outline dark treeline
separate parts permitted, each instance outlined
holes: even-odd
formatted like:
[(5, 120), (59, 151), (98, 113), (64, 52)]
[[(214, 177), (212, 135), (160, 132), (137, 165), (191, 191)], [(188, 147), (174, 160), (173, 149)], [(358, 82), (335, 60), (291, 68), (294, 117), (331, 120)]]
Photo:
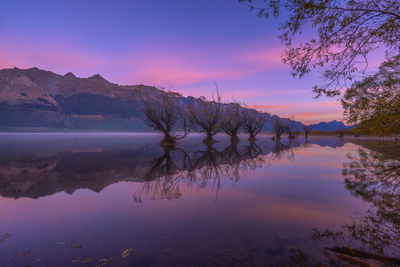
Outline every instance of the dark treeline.
[(202, 141), (206, 144), (212, 144), (216, 142), (214, 136), (218, 133), (224, 133), (230, 136), (230, 140), (233, 144), (239, 142), (238, 134), (241, 132), (248, 133), (250, 142), (254, 142), (257, 136), (262, 130), (267, 120), (270, 120), (274, 134), (273, 139), (279, 140), (283, 134), (287, 134), (289, 139), (294, 139), (301, 131), (305, 132), (307, 137), (309, 131), (306, 125), (300, 129), (293, 120), (282, 119), (276, 116), (269, 118), (263, 113), (241, 106), (238, 102), (226, 103), (222, 103), (222, 98), (217, 89), (216, 95), (209, 101), (203, 97), (199, 98), (184, 98), (174, 93), (161, 91), (155, 95), (142, 97), (144, 109), (144, 113), (151, 128), (164, 134), (164, 138), (161, 142), (161, 146), (174, 146), (181, 139), (191, 132), (204, 133), (207, 137)]

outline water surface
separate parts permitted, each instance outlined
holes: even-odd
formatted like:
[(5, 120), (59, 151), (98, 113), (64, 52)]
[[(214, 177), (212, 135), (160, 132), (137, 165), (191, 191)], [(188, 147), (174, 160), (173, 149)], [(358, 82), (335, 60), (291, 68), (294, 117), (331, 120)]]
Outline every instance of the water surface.
[(175, 150), (166, 150), (157, 145), (161, 136), (149, 134), (134, 135), (126, 133), (46, 134), (25, 134), (0, 134), (0, 264), (7, 266), (72, 266), (79, 265), (96, 266), (102, 264), (108, 266), (266, 266), (335, 264), (342, 261), (339, 255), (323, 248), (348, 246), (368, 252), (395, 257), (399, 255), (399, 163), (398, 146), (392, 142), (340, 139), (336, 137), (314, 137), (307, 139), (272, 141), (269, 136), (263, 136), (254, 144), (249, 144), (245, 136), (239, 144), (231, 146), (227, 137), (219, 136), (217, 144), (209, 148), (201, 143), (202, 136), (188, 136)]

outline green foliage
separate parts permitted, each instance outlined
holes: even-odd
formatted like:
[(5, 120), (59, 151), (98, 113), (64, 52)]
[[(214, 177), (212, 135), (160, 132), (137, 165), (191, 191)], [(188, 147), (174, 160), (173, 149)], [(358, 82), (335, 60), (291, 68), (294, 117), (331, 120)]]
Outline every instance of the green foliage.
[(346, 116), (348, 121), (352, 123), (357, 123), (361, 124), (355, 130), (361, 133), (373, 135), (386, 136), (400, 133), (400, 54), (389, 59), (383, 63), (376, 74), (353, 84), (346, 92), (342, 101)]

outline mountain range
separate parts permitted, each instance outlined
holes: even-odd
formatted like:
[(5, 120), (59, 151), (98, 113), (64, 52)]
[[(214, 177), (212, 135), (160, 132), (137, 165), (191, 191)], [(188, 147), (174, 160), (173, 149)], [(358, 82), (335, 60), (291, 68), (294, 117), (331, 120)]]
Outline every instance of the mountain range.
[[(36, 68), (24, 69), (14, 68), (0, 70), (0, 128), (38, 128), (92, 130), (109, 130), (150, 131), (151, 129), (147, 126), (146, 119), (142, 112), (141, 96), (157, 93), (160, 89), (151, 86), (139, 85), (120, 85), (109, 82), (98, 74), (92, 76), (88, 78), (78, 78), (72, 72), (62, 75)], [(342, 123), (344, 122), (333, 121), (310, 125), (310, 130), (327, 131), (334, 131), (349, 128)], [(272, 131), (272, 126), (269, 121), (264, 127), (264, 131)], [(193, 97), (182, 97), (182, 103)], [(303, 126), (302, 122), (295, 122), (295, 126)], [(263, 113), (266, 117), (271, 118), (271, 114)]]

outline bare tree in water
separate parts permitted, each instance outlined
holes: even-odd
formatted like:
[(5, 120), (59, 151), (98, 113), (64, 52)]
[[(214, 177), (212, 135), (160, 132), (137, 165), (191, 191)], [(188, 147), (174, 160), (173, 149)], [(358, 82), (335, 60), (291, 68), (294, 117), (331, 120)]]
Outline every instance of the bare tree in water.
[(233, 143), (237, 143), (239, 140), (238, 136), (237, 136), (239, 131), (242, 127), (244, 123), (245, 119), (242, 108), (239, 103), (232, 103), (224, 106), (223, 111), (223, 115), (221, 119), (221, 128), (225, 133), (231, 137), (230, 140)]
[(289, 139), (295, 139), (299, 133), (299, 129), (295, 124), (295, 120), (293, 116), (290, 120), (290, 123), (285, 125), (285, 131), (287, 134)]
[[(185, 137), (192, 129), (192, 125), (187, 115), (186, 109), (180, 104), (179, 97), (162, 92), (154, 96), (146, 96), (142, 98), (144, 113), (148, 121), (148, 125), (154, 129), (163, 133), (164, 137), (160, 144), (163, 146), (171, 146), (175, 145), (177, 141)], [(172, 131), (177, 130), (181, 131), (180, 133), (174, 132)]]
[(307, 139), (309, 134), (311, 131), (310, 126), (306, 125), (303, 125), (302, 128), (304, 132), (305, 136), (306, 140)]
[(255, 110), (251, 109), (246, 109), (243, 113), (244, 120), (243, 127), (249, 134), (249, 141), (254, 142), (256, 139), (256, 135), (261, 132), (264, 126), (266, 119), (264, 115)]
[(221, 121), (223, 114), (221, 99), (222, 99), (217, 86), (217, 91), (216, 96), (217, 97), (213, 96), (212, 101), (208, 101), (204, 98), (201, 98), (196, 101), (192, 101), (189, 105), (188, 110), (189, 117), (195, 128), (195, 132), (202, 132), (206, 133), (206, 137), (202, 142), (206, 144), (211, 144), (216, 142), (213, 137), (216, 134), (221, 130)]
[(280, 139), (282, 134), (286, 132), (287, 128), (284, 122), (281, 118), (277, 117), (274, 117), (272, 120), (272, 127), (275, 135), (274, 135), (273, 139), (277, 139), (276, 140)]

